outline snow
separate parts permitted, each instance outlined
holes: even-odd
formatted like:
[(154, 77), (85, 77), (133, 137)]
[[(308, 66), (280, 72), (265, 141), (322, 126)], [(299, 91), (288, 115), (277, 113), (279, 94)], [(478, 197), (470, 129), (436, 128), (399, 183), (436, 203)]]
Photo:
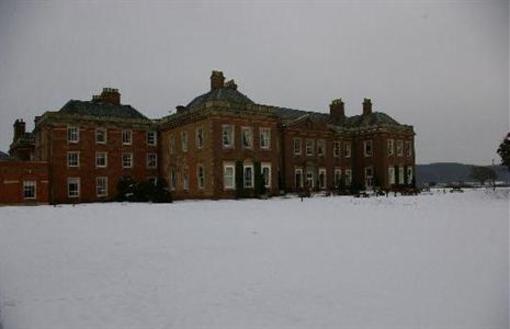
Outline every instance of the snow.
[(318, 197), (301, 201), (297, 198), (277, 198), (269, 200), (187, 201), (167, 205), (145, 204), (93, 204), (72, 206), (0, 207), (0, 307), (4, 329), (135, 328), (392, 328), (508, 328), (509, 290), (508, 280), (509, 202), (508, 190), (478, 191), (401, 197), (378, 197), (363, 199), (348, 197)]

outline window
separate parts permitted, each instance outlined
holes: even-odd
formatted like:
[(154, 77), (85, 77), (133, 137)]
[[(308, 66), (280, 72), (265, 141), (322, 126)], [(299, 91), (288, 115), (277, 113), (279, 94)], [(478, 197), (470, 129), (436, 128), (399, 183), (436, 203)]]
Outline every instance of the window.
[(340, 157), (341, 149), (341, 142), (339, 141), (335, 141), (333, 145), (333, 156), (336, 157)]
[(224, 164), (224, 168), (223, 181), (224, 189), (235, 189), (235, 168), (234, 164), (230, 163), (226, 164)]
[(77, 127), (68, 127), (67, 130), (67, 138), (69, 143), (78, 143), (79, 141), (79, 128)]
[(388, 181), (390, 186), (395, 184), (395, 168), (392, 166), (391, 165), (388, 169)]
[(122, 130), (122, 144), (125, 145), (131, 145), (132, 143), (132, 130), (127, 129), (123, 129), (125, 130)]
[(23, 181), (23, 195), (24, 199), (28, 200), (32, 199), (36, 199), (36, 181)]
[(122, 167), (125, 168), (132, 168), (133, 166), (133, 154), (131, 153), (123, 153), (122, 156)]
[(189, 189), (189, 179), (188, 170), (187, 168), (183, 168), (183, 189), (184, 191), (188, 191)]
[(97, 144), (106, 144), (107, 142), (107, 129), (105, 128), (96, 128), (95, 133), (95, 139)]
[(68, 178), (67, 183), (68, 198), (78, 198), (80, 195), (80, 178)]
[(171, 168), (170, 171), (170, 190), (174, 191), (175, 189), (176, 191), (177, 179), (176, 173), (174, 168)]
[(396, 151), (398, 157), (403, 156), (403, 141), (401, 140), (397, 140), (396, 145)]
[(372, 187), (373, 185), (373, 168), (371, 167), (365, 167), (365, 187), (368, 188)]
[(147, 156), (147, 164), (146, 162), (147, 168), (152, 169), (157, 168), (157, 154), (155, 153), (148, 153)]
[(204, 189), (205, 185), (205, 173), (203, 165), (198, 165), (197, 168), (197, 184), (199, 189)]
[(345, 184), (346, 186), (350, 186), (352, 182), (352, 170), (350, 169), (346, 169), (345, 172)]
[(253, 188), (254, 184), (254, 174), (253, 165), (251, 164), (249, 165), (244, 165), (244, 181), (244, 188)]
[(301, 155), (302, 151), (301, 140), (301, 138), (294, 138), (293, 140), (293, 144), (294, 154), (297, 155)]
[(334, 173), (334, 179), (335, 187), (338, 188), (341, 184), (342, 177), (342, 173), (341, 169), (335, 168)]
[(387, 142), (387, 154), (388, 156), (392, 156), (394, 153), (394, 140), (392, 139), (388, 139)]
[(260, 128), (260, 148), (263, 149), (270, 149), (271, 139), (271, 132), (270, 128)]
[(71, 152), (67, 152), (67, 164), (69, 168), (74, 167), (79, 167), (80, 161), (80, 153), (75, 151)]
[(170, 134), (169, 141), (169, 152), (170, 154), (174, 154), (175, 150), (175, 136), (171, 135)]
[(187, 152), (188, 148), (188, 136), (187, 131), (182, 131), (181, 134), (181, 148), (182, 152)]
[(196, 145), (198, 149), (202, 149), (204, 144), (204, 129), (201, 127), (200, 127), (196, 129)]
[(300, 168), (296, 168), (295, 171), (295, 188), (298, 189), (303, 188), (303, 170)]
[(344, 157), (346, 158), (350, 158), (351, 156), (351, 143), (349, 142), (345, 142), (344, 145)]
[(319, 188), (322, 189), (326, 189), (327, 184), (326, 173), (326, 169), (324, 168), (320, 168), (318, 171), (318, 178)]
[(266, 188), (270, 188), (271, 186), (271, 163), (262, 163), (261, 166), (261, 171), (264, 182), (265, 189)]
[(413, 168), (409, 166), (407, 168), (407, 184), (412, 184), (413, 180)]
[(372, 150), (373, 152), (372, 145), (372, 140), (368, 140), (363, 142), (364, 148), (364, 156), (367, 157), (371, 157), (372, 155)]
[(226, 148), (233, 148), (234, 146), (234, 126), (230, 125), (223, 125), (222, 137), (223, 143), (223, 147)]
[(317, 140), (317, 155), (320, 156), (324, 156), (325, 152), (325, 148), (326, 148), (325, 144), (325, 140), (321, 139), (318, 139), (320, 140)]
[(313, 188), (315, 186), (314, 181), (314, 174), (312, 170), (313, 169), (308, 169), (306, 173), (306, 187), (309, 188)]
[(108, 177), (96, 177), (96, 196), (99, 197), (104, 197), (108, 196)]
[(96, 161), (95, 159), (96, 164), (96, 168), (106, 168), (107, 166), (107, 152), (96, 152)]
[(412, 155), (412, 151), (411, 142), (409, 141), (405, 141), (405, 155), (406, 153), (407, 157), (411, 157)]
[(253, 146), (253, 131), (251, 127), (242, 127), (241, 130), (242, 144), (243, 148), (252, 148)]
[(155, 131), (148, 131), (147, 134), (147, 144), (153, 146), (157, 145), (157, 132)]
[(404, 167), (402, 166), (398, 166), (398, 176), (399, 184), (404, 184), (405, 182), (404, 171)]
[(305, 151), (307, 156), (313, 156), (314, 150), (314, 140), (312, 139), (306, 139), (305, 144)]

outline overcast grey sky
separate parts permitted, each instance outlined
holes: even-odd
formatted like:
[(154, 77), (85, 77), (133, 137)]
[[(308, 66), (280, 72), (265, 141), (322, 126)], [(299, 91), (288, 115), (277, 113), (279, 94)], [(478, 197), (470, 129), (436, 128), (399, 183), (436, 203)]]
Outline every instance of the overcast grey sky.
[(120, 88), (123, 103), (129, 103), (150, 117), (158, 118), (209, 89), (210, 70), (222, 69), (227, 77), (236, 79), (240, 90), (256, 102), (317, 111), (328, 111), (328, 103), (335, 98), (342, 97), (346, 103), (346, 115), (360, 114), (362, 97), (371, 97), (376, 110), (386, 112), (400, 122), (414, 125), (416, 133), (417, 163), (448, 161), (487, 164), (494, 158), (500, 161), (495, 152), (500, 140), (509, 129), (509, 1), (412, 1), (259, 2), (241, 4), (237, 2), (104, 2), (29, 2), (0, 0), (0, 149), (6, 151), (12, 137), (12, 123), (17, 118), (24, 118), (31, 130), (34, 116), (49, 110), (57, 110), (70, 99), (89, 99), (104, 86)]

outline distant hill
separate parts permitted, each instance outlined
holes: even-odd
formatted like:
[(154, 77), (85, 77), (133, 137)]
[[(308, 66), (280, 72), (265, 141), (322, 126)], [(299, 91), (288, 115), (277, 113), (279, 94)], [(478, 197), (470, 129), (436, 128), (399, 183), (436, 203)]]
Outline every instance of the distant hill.
[[(424, 164), (416, 165), (416, 182), (419, 186), (429, 182), (444, 183), (458, 182), (460, 181), (465, 182), (474, 181), (470, 177), (470, 169), (472, 165), (457, 163), (432, 163), (430, 164)], [(501, 181), (510, 182), (510, 173), (506, 167), (498, 165), (494, 166), (487, 166), (494, 169), (498, 176), (498, 180)]]

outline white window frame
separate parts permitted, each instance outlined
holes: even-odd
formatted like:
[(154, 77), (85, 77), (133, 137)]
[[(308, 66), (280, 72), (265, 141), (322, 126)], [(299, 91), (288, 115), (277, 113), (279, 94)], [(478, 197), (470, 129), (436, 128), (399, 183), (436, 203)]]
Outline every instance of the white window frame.
[[(79, 198), (81, 193), (81, 179), (78, 177), (71, 177), (67, 178), (67, 194), (68, 198)], [(71, 194), (70, 186), (73, 182), (74, 183), (77, 185), (77, 189), (76, 194)]]
[(350, 158), (352, 154), (352, 146), (351, 142), (344, 142), (344, 158)]
[[(26, 180), (28, 181), (23, 181), (23, 196), (24, 200), (33, 200), (37, 199), (37, 182), (33, 180)], [(26, 196), (26, 192), (28, 191), (32, 192), (33, 196)]]
[[(127, 169), (133, 168), (134, 162), (134, 157), (133, 153), (129, 152), (125, 152), (124, 154), (123, 152), (121, 156), (122, 168)], [(124, 156), (129, 156), (130, 162), (129, 166), (128, 164), (127, 166), (125, 160)]]
[(146, 139), (147, 145), (152, 146), (157, 146), (157, 131), (154, 130), (150, 130), (146, 132)]
[(411, 184), (413, 179), (413, 168), (411, 166), (407, 166), (407, 184)]
[[(254, 145), (253, 127), (241, 127), (241, 144), (242, 148), (247, 149), (253, 149)], [(250, 145), (245, 145), (245, 137), (249, 138), (247, 139)]]
[(402, 157), (403, 155), (403, 140), (397, 140), (396, 143), (396, 152), (398, 157)]
[[(72, 143), (75, 144), (75, 143), (79, 143), (80, 139), (80, 130), (78, 126), (68, 126), (67, 129), (67, 139), (68, 143)], [(74, 130), (74, 134), (73, 132)]]
[(399, 181), (398, 184), (401, 185), (405, 184), (404, 170), (404, 166), (403, 165), (399, 165), (398, 168), (399, 174), (399, 178), (398, 176)]
[[(254, 183), (254, 165), (250, 163), (251, 164), (247, 164), (243, 165), (243, 187), (246, 189), (253, 189), (255, 184)], [(248, 182), (246, 179), (246, 173), (247, 169), (250, 169), (251, 171), (250, 179), (250, 183), (248, 186), (247, 182)]]
[(411, 141), (405, 141), (404, 148), (407, 150), (406, 155), (407, 157), (411, 157), (412, 155), (412, 145)]
[(352, 169), (345, 169), (345, 185), (347, 186), (351, 186), (352, 182)]
[(183, 184), (183, 190), (185, 191), (189, 191), (189, 184), (190, 186), (189, 177), (189, 171), (187, 167), (183, 168), (182, 176)]
[(302, 153), (302, 139), (299, 137), (294, 137), (293, 140), (293, 149), (294, 155), (301, 155)]
[(133, 131), (130, 129), (123, 129), (122, 132), (122, 145), (132, 145), (133, 139)]
[(175, 168), (171, 167), (173, 168), (170, 168), (170, 176), (169, 181), (170, 189), (171, 191), (175, 191), (177, 186), (177, 176)]
[[(325, 190), (327, 187), (327, 173), (326, 168), (319, 168), (318, 171), (318, 179), (319, 189)], [(322, 174), (324, 179), (321, 183), (321, 173)]]
[(373, 141), (371, 140), (365, 140), (363, 143), (363, 148), (364, 156), (367, 157), (372, 157), (373, 155)]
[(197, 167), (197, 185), (198, 189), (203, 190), (205, 187), (205, 169), (203, 164), (198, 164)]
[(202, 127), (198, 127), (197, 129), (196, 127), (195, 141), (197, 149), (202, 149), (205, 143), (205, 137), (204, 128)]
[(326, 141), (323, 139), (318, 139), (316, 144), (317, 150), (317, 156), (321, 156), (321, 157), (325, 155), (326, 151)]
[[(234, 148), (235, 142), (235, 126), (233, 125), (229, 125), (226, 124), (222, 125), (222, 134), (221, 139), (222, 137), (222, 142), (223, 148)], [(225, 138), (227, 135), (230, 140), (230, 142), (229, 144), (225, 144)], [(230, 129), (230, 134), (226, 135), (226, 129)]]
[(394, 147), (394, 139), (387, 139), (387, 155), (390, 156), (394, 155), (395, 152)]
[[(80, 152), (78, 151), (68, 151), (67, 154), (67, 167), (70, 168), (79, 168), (80, 166)], [(74, 156), (72, 155), (76, 155), (76, 164), (71, 164), (71, 156)]]
[(260, 127), (262, 128), (259, 128), (259, 134), (260, 142), (259, 140), (260, 147), (261, 149), (268, 150), (271, 148), (271, 128), (264, 127)]
[[(107, 168), (108, 164), (108, 153), (106, 152), (96, 152), (95, 155), (95, 167), (98, 168)], [(104, 155), (104, 165), (102, 165), (98, 164), (98, 160), (99, 160), (101, 155)]]
[(334, 171), (334, 178), (335, 188), (339, 188), (338, 187), (341, 181), (342, 177), (342, 170), (339, 168), (335, 168)]
[[(303, 169), (301, 168), (295, 168), (294, 173), (294, 184), (296, 189), (302, 189), (304, 186), (304, 182)], [(296, 179), (296, 177), (299, 172), (300, 176), (300, 180), (299, 183)]]
[(313, 156), (314, 154), (315, 140), (310, 138), (306, 138), (308, 139), (305, 139), (305, 155), (308, 156)]
[[(96, 196), (99, 197), (107, 197), (108, 195), (108, 177), (106, 176), (99, 176), (101, 177), (96, 177)], [(101, 180), (104, 184), (104, 186), (101, 186), (100, 184)], [(100, 187), (102, 187), (102, 188), (100, 191)]]
[[(107, 134), (107, 128), (102, 128), (96, 128), (95, 131), (95, 143), (98, 144), (107, 144), (108, 137)], [(104, 139), (103, 141), (98, 140), (98, 136), (100, 136), (102, 132)]]
[(390, 186), (390, 187), (395, 184), (396, 184), (395, 177), (396, 179), (395, 172), (395, 168), (394, 166), (390, 166), (389, 168), (388, 166), (388, 182)]
[[(233, 163), (224, 163), (223, 166), (223, 186), (224, 190), (235, 190), (236, 188), (236, 179), (235, 164)], [(226, 177), (227, 169), (230, 169), (232, 172), (231, 178), (232, 180), (231, 184), (226, 184)]]
[[(271, 188), (272, 172), (272, 168), (271, 163), (267, 162), (263, 162), (262, 164), (261, 162), (261, 174), (263, 178), (265, 188)], [(268, 172), (267, 183), (264, 175), (264, 169), (268, 169)]]
[(169, 138), (169, 154), (174, 154), (175, 150), (175, 137), (174, 135), (170, 135)]
[[(371, 188), (374, 187), (374, 170), (373, 166), (368, 166), (364, 168), (365, 187), (367, 188)], [(370, 175), (369, 173), (370, 170)]]
[(334, 141), (333, 144), (333, 157), (338, 158), (340, 157), (341, 151), (341, 142), (339, 141)]
[(185, 153), (188, 151), (188, 135), (187, 131), (183, 130), (182, 132), (181, 130), (181, 150), (184, 154)]
[(146, 168), (149, 169), (156, 169), (158, 165), (158, 158), (157, 153), (153, 152), (148, 152), (146, 158)]
[[(307, 183), (308, 187), (309, 188), (313, 189), (315, 186), (315, 175), (314, 171), (310, 168), (309, 167), (306, 171), (305, 182)], [(310, 177), (309, 178), (309, 173), (312, 176)], [(312, 183), (308, 185), (308, 182), (310, 182)]]

